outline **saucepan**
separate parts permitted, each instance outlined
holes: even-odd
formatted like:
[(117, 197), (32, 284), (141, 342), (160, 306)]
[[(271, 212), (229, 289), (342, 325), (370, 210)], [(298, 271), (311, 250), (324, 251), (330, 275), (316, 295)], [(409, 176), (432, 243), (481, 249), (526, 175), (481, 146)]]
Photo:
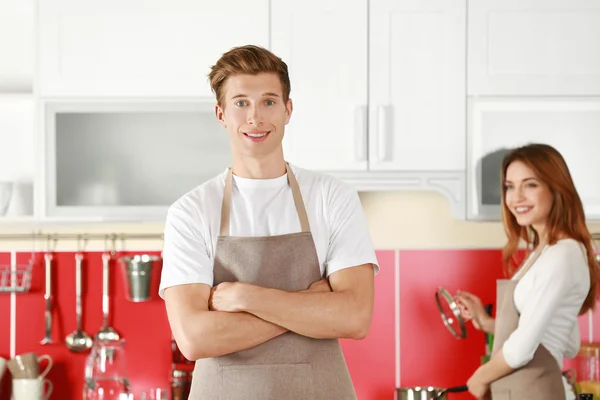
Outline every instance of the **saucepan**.
[(465, 385), (442, 389), (443, 388), (427, 387), (422, 387), (402, 388), (396, 389), (395, 400), (447, 400), (448, 398), (446, 394), (451, 393), (464, 392), (468, 391), (468, 387)]

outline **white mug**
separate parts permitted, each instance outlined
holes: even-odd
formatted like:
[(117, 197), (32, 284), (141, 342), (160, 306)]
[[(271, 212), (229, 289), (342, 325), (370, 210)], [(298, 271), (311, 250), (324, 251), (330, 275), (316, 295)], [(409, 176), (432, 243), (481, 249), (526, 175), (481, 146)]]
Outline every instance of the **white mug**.
[(11, 400), (49, 400), (51, 394), (53, 390), (53, 383), (47, 379), (41, 379), (13, 379), (12, 384), (12, 395)]

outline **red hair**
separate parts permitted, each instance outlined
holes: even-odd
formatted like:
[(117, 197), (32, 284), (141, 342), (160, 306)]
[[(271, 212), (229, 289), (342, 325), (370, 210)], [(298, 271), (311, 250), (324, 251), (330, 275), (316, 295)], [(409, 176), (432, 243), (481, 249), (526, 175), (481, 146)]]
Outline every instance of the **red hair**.
[(568, 237), (582, 243), (585, 247), (587, 255), (590, 278), (590, 289), (581, 309), (580, 314), (594, 308), (597, 292), (597, 283), (599, 276), (599, 265), (595, 258), (591, 235), (586, 224), (583, 204), (577, 192), (568, 167), (562, 155), (553, 147), (545, 144), (530, 144), (514, 149), (506, 155), (503, 161), (501, 174), (502, 194), (502, 216), (505, 229), (508, 239), (503, 251), (503, 260), (506, 274), (511, 277), (518, 267), (521, 260), (516, 256), (520, 241), (524, 240), (528, 246), (536, 247), (540, 241), (538, 234), (534, 229), (520, 225), (505, 203), (506, 189), (505, 184), (507, 169), (514, 162), (519, 161), (531, 168), (539, 180), (548, 187), (553, 197), (553, 203), (547, 222), (548, 245), (554, 245), (560, 238)]

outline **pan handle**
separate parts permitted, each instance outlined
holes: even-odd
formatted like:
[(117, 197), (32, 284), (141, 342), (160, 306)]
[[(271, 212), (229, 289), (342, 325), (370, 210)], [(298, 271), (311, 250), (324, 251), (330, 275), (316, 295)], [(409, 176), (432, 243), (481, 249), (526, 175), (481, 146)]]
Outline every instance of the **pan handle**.
[(452, 393), (463, 392), (468, 391), (468, 386), (466, 385), (462, 385), (464, 386), (459, 386), (450, 388), (445, 391), (448, 393)]
[(453, 387), (439, 391), (434, 397), (434, 399), (439, 399), (443, 395), (447, 393), (451, 393), (464, 392), (468, 391), (468, 386), (466, 385), (462, 385), (464, 386), (459, 386)]

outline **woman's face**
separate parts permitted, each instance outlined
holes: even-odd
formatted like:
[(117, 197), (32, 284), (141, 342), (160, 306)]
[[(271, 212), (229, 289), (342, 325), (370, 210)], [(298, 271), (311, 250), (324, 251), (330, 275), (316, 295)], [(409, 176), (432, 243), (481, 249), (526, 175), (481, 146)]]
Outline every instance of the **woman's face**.
[(506, 206), (515, 217), (520, 226), (531, 226), (537, 231), (540, 236), (544, 234), (546, 224), (554, 202), (553, 196), (549, 188), (545, 183), (541, 182), (531, 168), (521, 161), (514, 161), (508, 166), (504, 183), (506, 192), (505, 197)]

